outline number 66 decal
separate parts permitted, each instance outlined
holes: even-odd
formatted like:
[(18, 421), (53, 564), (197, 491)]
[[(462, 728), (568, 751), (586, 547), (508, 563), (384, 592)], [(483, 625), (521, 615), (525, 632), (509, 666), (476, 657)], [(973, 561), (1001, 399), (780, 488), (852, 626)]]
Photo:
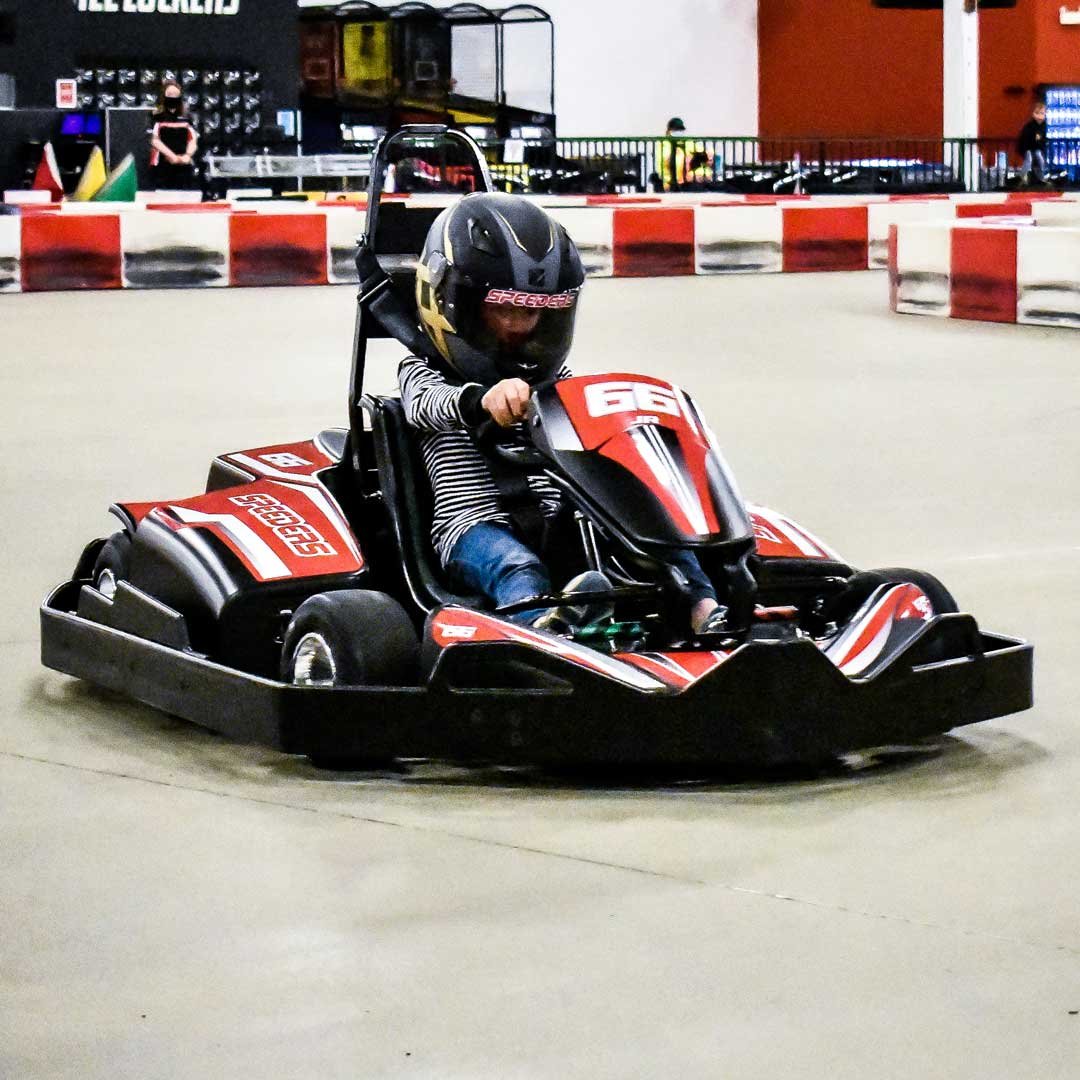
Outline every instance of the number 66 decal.
[(585, 405), (590, 416), (599, 417), (628, 411), (659, 413), (675, 416), (681, 416), (680, 405), (673, 391), (668, 388), (646, 383), (626, 381), (592, 383), (585, 388)]

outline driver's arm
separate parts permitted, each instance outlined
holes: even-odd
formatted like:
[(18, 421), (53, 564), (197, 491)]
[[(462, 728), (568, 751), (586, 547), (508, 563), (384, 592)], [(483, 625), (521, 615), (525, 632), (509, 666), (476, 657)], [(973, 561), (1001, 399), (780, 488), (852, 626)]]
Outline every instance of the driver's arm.
[(430, 432), (461, 430), (477, 426), (489, 417), (480, 404), (487, 388), (475, 383), (462, 385), (451, 383), (434, 367), (419, 357), (411, 356), (402, 361), (398, 371), (400, 393), (408, 422), (417, 429)]

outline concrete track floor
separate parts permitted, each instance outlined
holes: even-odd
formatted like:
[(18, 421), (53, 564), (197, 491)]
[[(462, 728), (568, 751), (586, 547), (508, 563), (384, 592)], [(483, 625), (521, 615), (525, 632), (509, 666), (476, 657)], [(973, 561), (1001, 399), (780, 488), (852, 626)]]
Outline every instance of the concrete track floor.
[[(793, 515), (861, 566), (910, 565), (936, 572), (987, 627), (1035, 640), (1038, 706), (1026, 714), (960, 731), (933, 748), (801, 779), (579, 785), (503, 773), (424, 768), (410, 778), (334, 776), (273, 752), (237, 746), (39, 667), (36, 605), (69, 572), (85, 540), (108, 531), (107, 503), (196, 494), (214, 453), (298, 438), (344, 421), (351, 289), (25, 295), (0, 298), (4, 598), (0, 637), (0, 1077), (426, 1077), (1051, 1078), (1080, 1075), (1080, 678), (1074, 645), (1080, 638), (1080, 337), (1069, 332), (890, 316), (881, 274), (591, 281), (581, 313), (576, 369), (663, 373), (691, 388), (710, 416), (745, 493)], [(394, 366), (386, 353), (374, 382), (389, 387)]]

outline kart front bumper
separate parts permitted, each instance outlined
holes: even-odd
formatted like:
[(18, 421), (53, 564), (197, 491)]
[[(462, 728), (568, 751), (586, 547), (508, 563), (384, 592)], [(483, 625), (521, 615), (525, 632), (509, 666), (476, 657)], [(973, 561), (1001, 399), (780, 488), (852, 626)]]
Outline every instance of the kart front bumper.
[[(863, 681), (845, 676), (810, 641), (756, 642), (737, 649), (713, 672), (680, 692), (645, 692), (517, 643), (464, 644), (445, 649), (427, 685), (416, 687), (297, 687), (228, 668), (197, 655), (77, 615), (78, 581), (57, 587), (41, 608), (42, 662), (48, 667), (123, 694), (241, 742), (252, 742), (318, 758), (422, 758), (514, 764), (682, 765), (718, 764), (765, 766), (820, 761), (852, 750), (910, 743), (962, 726), (1021, 711), (1032, 706), (1033, 646), (1020, 640), (982, 632), (970, 615), (937, 616), (878, 673)], [(552, 685), (546, 689), (476, 688), (477, 650), (482, 648), (484, 665), (525, 664), (546, 672)], [(470, 670), (468, 687), (458, 676)]]

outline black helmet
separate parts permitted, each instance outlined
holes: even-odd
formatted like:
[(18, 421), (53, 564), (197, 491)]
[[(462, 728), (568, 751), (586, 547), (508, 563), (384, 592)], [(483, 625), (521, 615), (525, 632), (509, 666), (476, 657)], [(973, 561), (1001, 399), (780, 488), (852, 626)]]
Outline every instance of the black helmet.
[(572, 344), (577, 299), (584, 275), (578, 252), (563, 227), (538, 206), (520, 197), (504, 194), (478, 193), (466, 196), (439, 215), (430, 228), (416, 273), (416, 299), (421, 322), (440, 355), (461, 378), (488, 386), (504, 378), (517, 377), (535, 384), (556, 375)]
[(685, 132), (686, 129), (683, 120), (679, 117), (671, 117), (667, 123), (667, 131), (672, 132)]

